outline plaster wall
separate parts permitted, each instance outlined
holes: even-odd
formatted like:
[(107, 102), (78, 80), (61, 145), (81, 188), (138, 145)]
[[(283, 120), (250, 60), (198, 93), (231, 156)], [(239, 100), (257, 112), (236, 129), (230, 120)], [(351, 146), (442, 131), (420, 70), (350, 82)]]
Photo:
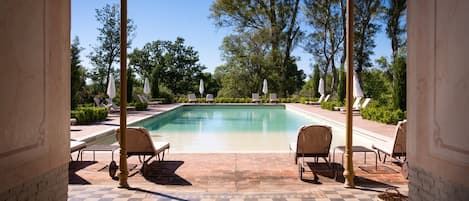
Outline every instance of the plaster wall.
[[(408, 132), (407, 151), (409, 164), (410, 196), (413, 200), (469, 200), (469, 182), (467, 174), (469, 169), (469, 78), (468, 54), (469, 40), (469, 28), (467, 20), (469, 16), (469, 1), (461, 0), (449, 0), (445, 1), (429, 0), (414, 0), (408, 1), (408, 19), (407, 23), (408, 31), (408, 54), (407, 85)], [(430, 197), (423, 197), (426, 193)]]
[[(2, 0), (0, 8), (0, 101), (0, 176), (2, 180), (0, 187), (0, 196), (23, 193), (33, 197), (35, 192), (20, 191), (29, 185), (38, 186), (35, 191), (46, 191), (47, 187), (54, 190), (57, 186), (56, 192), (50, 191), (49, 194), (66, 195), (67, 189), (68, 164), (70, 151), (69, 147), (70, 73), (70, 1), (54, 0)], [(55, 200), (54, 196), (46, 197), (50, 200)], [(63, 179), (57, 181), (58, 176)], [(53, 189), (50, 185), (56, 185)]]

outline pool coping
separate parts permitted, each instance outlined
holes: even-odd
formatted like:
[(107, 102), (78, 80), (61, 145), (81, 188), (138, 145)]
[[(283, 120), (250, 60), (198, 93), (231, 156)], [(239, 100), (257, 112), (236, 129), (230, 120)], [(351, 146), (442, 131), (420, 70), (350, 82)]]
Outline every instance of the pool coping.
[[(363, 137), (367, 137), (380, 141), (385, 142), (391, 140), (390, 138), (382, 135), (357, 126), (353, 126), (353, 130), (358, 132), (353, 134), (363, 135), (361, 136), (366, 135)], [(288, 109), (293, 110), (298, 112), (303, 113), (307, 115), (311, 115), (325, 120), (344, 127), (345, 129), (346, 125), (344, 123), (337, 121), (321, 115), (314, 113), (310, 111), (306, 111), (293, 105), (285, 105), (285, 108)]]
[[(104, 130), (95, 132), (81, 138), (77, 138), (76, 140), (81, 141), (83, 141), (87, 143), (90, 143), (97, 140), (107, 137), (107, 136), (115, 134), (116, 128), (112, 128), (112, 127)], [(127, 126), (130, 127), (129, 125), (141, 122), (153, 117), (158, 116), (177, 109), (184, 106), (184, 104), (181, 104), (177, 105), (168, 109), (168, 110), (157, 113), (131, 121), (127, 122)]]

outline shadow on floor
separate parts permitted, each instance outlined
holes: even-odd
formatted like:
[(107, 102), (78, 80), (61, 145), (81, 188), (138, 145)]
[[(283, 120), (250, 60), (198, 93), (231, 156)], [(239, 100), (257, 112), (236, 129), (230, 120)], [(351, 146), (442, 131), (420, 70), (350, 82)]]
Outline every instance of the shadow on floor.
[(308, 175), (304, 173), (304, 175), (302, 181), (309, 183), (316, 184), (321, 184), (323, 183), (319, 180), (322, 178), (323, 179), (333, 179), (334, 177), (334, 172), (332, 168), (334, 166), (331, 166), (327, 163), (322, 163), (306, 162), (305, 172), (306, 171), (312, 173)]
[(69, 166), (69, 184), (91, 184), (90, 182), (83, 178), (78, 175), (77, 176), (77, 172), (81, 170), (97, 163), (96, 161), (70, 161)]
[[(395, 187), (395, 186), (363, 177), (361, 176), (357, 176), (357, 174), (354, 178), (354, 182), (355, 186), (365, 189), (371, 190), (375, 188), (386, 188)], [(345, 178), (343, 175), (344, 169), (342, 165), (340, 164), (334, 164), (335, 170), (335, 181), (342, 183), (345, 183)], [(388, 167), (378, 166), (378, 169), (376, 173), (367, 173), (370, 174), (395, 174), (396, 172)], [(365, 167), (360, 168), (361, 169)]]
[(165, 185), (179, 185), (184, 186), (193, 185), (189, 182), (175, 173), (178, 168), (185, 162), (182, 161), (154, 161), (148, 165), (144, 167), (144, 178), (148, 181), (156, 184)]

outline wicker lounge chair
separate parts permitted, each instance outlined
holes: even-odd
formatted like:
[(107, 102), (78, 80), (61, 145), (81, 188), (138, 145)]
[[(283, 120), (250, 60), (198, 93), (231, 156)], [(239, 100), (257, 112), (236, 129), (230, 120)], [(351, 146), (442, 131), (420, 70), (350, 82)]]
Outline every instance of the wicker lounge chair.
[(316, 101), (308, 101), (305, 103), (309, 104), (314, 105), (319, 105), (323, 102), (327, 102), (329, 100), (330, 96), (330, 94), (329, 94), (325, 96), (323, 95), (322, 94), (318, 101), (314, 102)]
[[(398, 160), (399, 162), (404, 163), (406, 160), (406, 139), (407, 125), (407, 121), (405, 120), (399, 122), (396, 127), (395, 134), (394, 132), (393, 140), (387, 143), (376, 143), (372, 145), (372, 148), (377, 150), (379, 159), (381, 160), (381, 158), (380, 154), (383, 153), (384, 155), (383, 164), (386, 160), (386, 156), (390, 156), (391, 157)], [(401, 160), (401, 157), (404, 157), (404, 160)]]
[[(362, 97), (356, 97), (354, 102), (352, 106), (352, 108), (359, 108), (360, 106), (361, 101)], [(345, 109), (345, 107), (334, 107), (333, 109), (336, 111), (344, 111)]]
[(188, 102), (191, 103), (196, 103), (197, 102), (195, 94), (188, 94)]
[[(371, 98), (365, 98), (364, 102), (360, 105), (359, 103), (357, 108), (356, 106), (355, 108), (355, 103), (354, 106), (352, 108), (352, 112), (360, 112), (361, 109), (366, 107), (369, 103), (371, 100)], [(346, 108), (340, 108), (341, 113), (342, 112), (346, 112)]]
[(120, 112), (120, 107), (113, 103), (111, 99), (107, 98), (106, 100), (107, 104), (103, 106), (107, 108), (108, 108), (108, 109), (111, 113), (114, 112)]
[[(311, 125), (309, 126), (304, 126), (299, 129), (297, 143), (290, 144), (290, 150), (295, 152), (295, 164), (298, 164), (298, 167), (300, 179), (302, 179), (305, 168), (306, 163), (304, 161), (304, 157), (314, 157), (317, 164), (318, 162), (318, 158), (322, 158), (325, 160), (329, 167), (331, 167), (330, 163), (328, 159), (332, 138), (332, 131), (331, 127), (327, 126), (319, 125)], [(303, 159), (298, 163), (298, 158), (300, 157)], [(317, 180), (316, 174), (314, 179)]]
[[(81, 153), (81, 150), (87, 147), (86, 142), (73, 140), (70, 140), (70, 154), (77, 151), (78, 151), (77, 159), (75, 160), (78, 160)], [(70, 155), (70, 159), (73, 160), (72, 156)]]
[(207, 94), (206, 97), (206, 102), (209, 103), (214, 103), (214, 99), (213, 94)]
[[(165, 150), (169, 150), (170, 146), (169, 142), (156, 142), (152, 141), (149, 132), (145, 128), (135, 127), (128, 127), (127, 130), (127, 157), (136, 156), (143, 156), (142, 162), (142, 173), (144, 168), (153, 157), (157, 157), (155, 158), (159, 161), (165, 160), (164, 159)], [(116, 137), (120, 144), (120, 132), (119, 128), (116, 132)], [(145, 156), (151, 156), (147, 159), (145, 159)]]
[(156, 105), (161, 104), (161, 101), (151, 101), (144, 95), (137, 94), (138, 99), (142, 102), (146, 102), (149, 105)]
[(259, 103), (260, 102), (260, 98), (258, 93), (252, 93), (252, 103)]
[(270, 96), (270, 103), (278, 103), (279, 101), (277, 97), (277, 94), (275, 93), (271, 93)]

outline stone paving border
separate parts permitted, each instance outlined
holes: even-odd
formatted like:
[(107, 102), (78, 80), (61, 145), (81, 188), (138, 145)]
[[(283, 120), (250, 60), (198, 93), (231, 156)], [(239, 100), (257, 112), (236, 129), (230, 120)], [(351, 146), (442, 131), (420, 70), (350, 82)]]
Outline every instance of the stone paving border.
[[(211, 201), (272, 201), (357, 201), (374, 200), (379, 193), (385, 190), (381, 188), (363, 188), (349, 189), (345, 188), (341, 185), (327, 185), (319, 187), (313, 187), (300, 192), (273, 192), (267, 193), (231, 192), (227, 193), (193, 192), (164, 192), (149, 188), (149, 189), (136, 188), (130, 189), (122, 189), (111, 186), (103, 186), (91, 185), (89, 186), (69, 186), (68, 201), (89, 200), (109, 201), (130, 200), (140, 201), (149, 200), (197, 200), (202, 201), (204, 200)], [(407, 186), (400, 186), (398, 191), (407, 196), (408, 192)]]

